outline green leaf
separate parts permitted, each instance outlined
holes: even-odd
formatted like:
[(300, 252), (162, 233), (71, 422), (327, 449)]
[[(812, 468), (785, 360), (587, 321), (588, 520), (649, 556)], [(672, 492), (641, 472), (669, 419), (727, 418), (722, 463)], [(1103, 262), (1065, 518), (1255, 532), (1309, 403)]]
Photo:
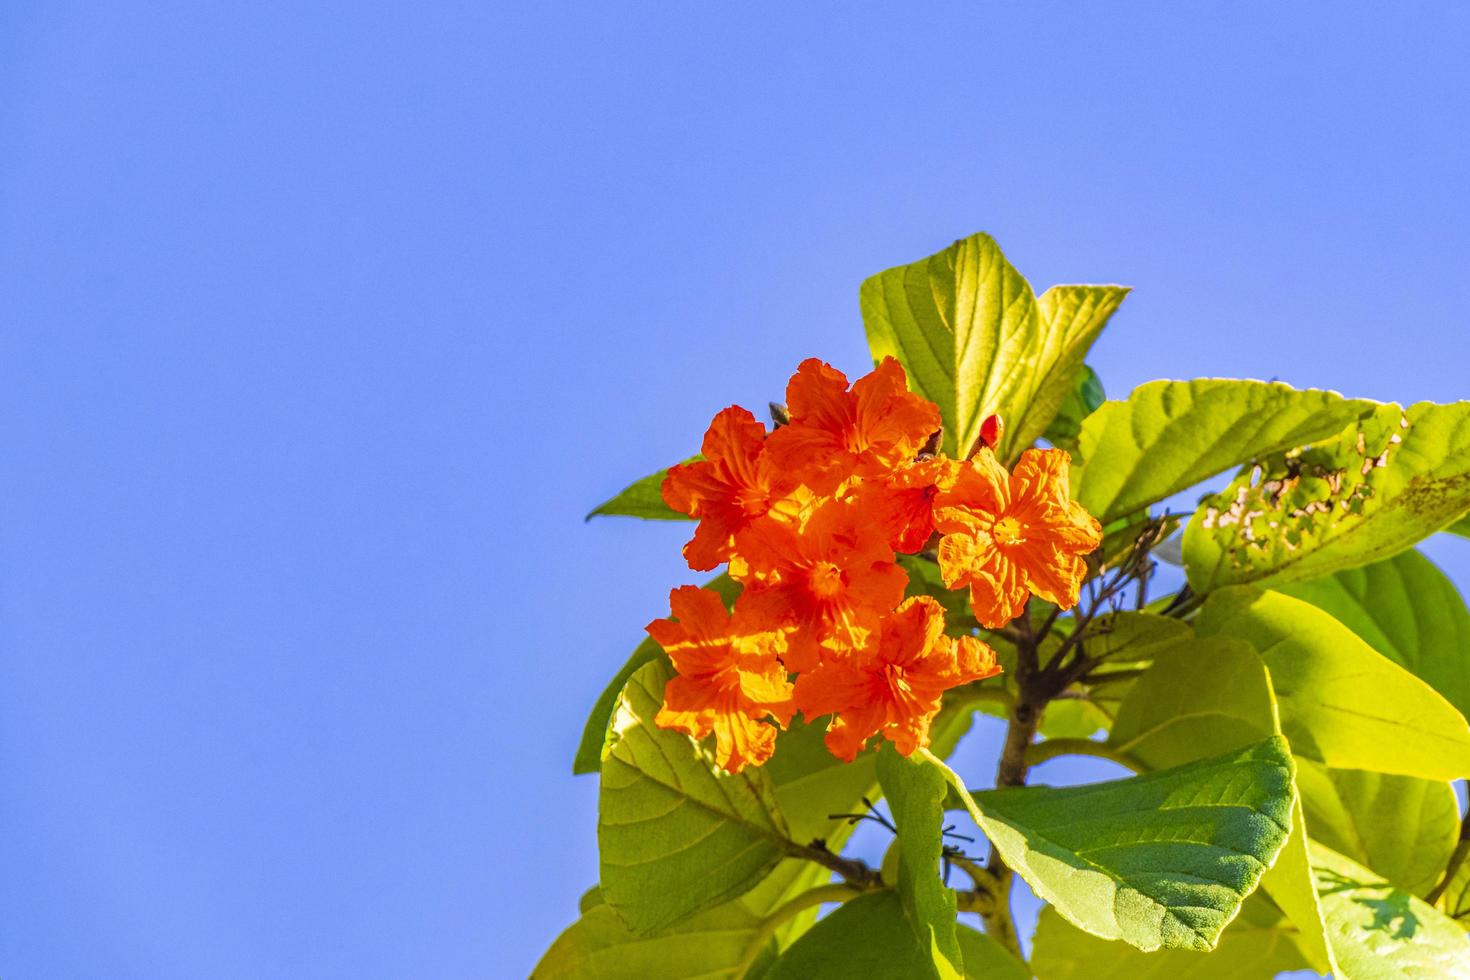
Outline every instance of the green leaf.
[[(594, 516), (623, 516), (659, 520), (692, 520), (688, 516), (668, 506), (663, 500), (661, 487), (668, 470), (664, 469), (636, 481), (614, 496), (589, 512), (585, 519), (590, 521)], [(684, 462), (689, 462), (703, 457), (697, 455)]]
[(1301, 933), (1259, 892), (1245, 901), (1240, 914), (1223, 932), (1216, 950), (1206, 953), (1193, 950), (1162, 950), (1144, 954), (1124, 943), (1101, 939), (1073, 926), (1049, 906), (1041, 912), (1035, 937), (1032, 966), (1039, 980), (1236, 980), (1274, 976), (1280, 972), (1310, 967), (1298, 948)]
[[(730, 902), (697, 914), (652, 936), (632, 933), (610, 906), (598, 903), (561, 934), (534, 969), (531, 980), (687, 980), (691, 978), (734, 978), (735, 969), (745, 959), (752, 943), (761, 936), (761, 918), (739, 902)], [(775, 945), (756, 961), (756, 972), (770, 960)]]
[(1470, 945), (1463, 931), (1441, 913), (1408, 892), (1385, 882), (1382, 876), (1315, 842), (1310, 853), (1323, 913), (1342, 975), (1357, 980), (1381, 980), (1434, 977), (1456, 978), (1470, 976)]
[(1200, 594), (1229, 584), (1293, 582), (1388, 558), (1452, 523), (1470, 508), (1470, 401), (1444, 405), (1424, 402), (1404, 410), (1395, 405), (1382, 405), (1332, 438), (1304, 450), (1272, 455), (1243, 470), (1224, 492), (1204, 500), (1185, 531), (1183, 552), (1189, 583)]
[(959, 978), (963, 965), (955, 930), (957, 911), (955, 893), (941, 883), (939, 875), (942, 841), (943, 805), (948, 785), (940, 771), (918, 759), (904, 759), (887, 742), (878, 753), (878, 775), (898, 833), (899, 859), (898, 886), (903, 909), (921, 947), (932, 949), (936, 976)]
[(1008, 460), (1043, 432), (1076, 378), (1089, 347), (1127, 291), (1115, 286), (1055, 286), (1038, 302), (1030, 285), (1009, 263), (991, 237), (977, 233), (920, 262), (887, 270), (864, 281), (859, 298), (869, 345), (875, 361), (891, 354), (905, 366), (912, 389), (939, 405), (944, 423), (944, 449), (951, 457), (965, 454), (978, 439), (980, 422), (991, 413), (1002, 415), (1008, 430), (999, 453)]
[(663, 688), (672, 670), (657, 660), (640, 668), (624, 689), (615, 711), (602, 772), (598, 830), (602, 895), (634, 932), (647, 933), (666, 927), (698, 911), (745, 892), (764, 878), (789, 850), (788, 835), (769, 780), (761, 768), (751, 768), (733, 776), (716, 766), (711, 749), (680, 733), (656, 728), (652, 720), (661, 706)]
[(1218, 473), (1266, 453), (1292, 448), (1332, 435), (1379, 403), (1345, 399), (1334, 391), (1298, 390), (1283, 384), (1249, 380), (1201, 379), (1190, 381), (1155, 381), (1139, 386), (1125, 401), (1109, 401), (1084, 421), (1079, 441), (1082, 466), (1072, 470), (1072, 493), (1104, 524), (1193, 486)]
[(1282, 586), (1279, 591), (1311, 603), (1330, 614), (1385, 656), (1408, 669), (1438, 691), (1464, 715), (1470, 716), (1470, 612), (1452, 582), (1419, 551), (1406, 551), (1392, 558), (1320, 578)]
[(1067, 392), (1055, 416), (1042, 435), (1052, 445), (1075, 455), (1082, 422), (1107, 399), (1100, 378), (1090, 366), (1083, 365), (1075, 383)]
[(1195, 623), (1200, 636), (1222, 635), (1242, 638), (1253, 645), (1269, 669), (1279, 705), (1283, 730), (1296, 754), (1335, 767), (1447, 780), (1470, 774), (1470, 729), (1463, 716), (1423, 681), (1375, 651), (1348, 628), (1314, 605), (1285, 595), (1233, 587), (1210, 596)]
[(1153, 667), (1140, 677), (1121, 705), (1109, 738), (1109, 745), (1150, 769), (1164, 769), (1194, 761), (1204, 755), (1232, 751), (1278, 732), (1276, 704), (1264, 664), (1247, 642), (1229, 637), (1213, 637), (1181, 642), (1156, 652)]
[(840, 906), (797, 939), (779, 958), (761, 980), (878, 980), (940, 978), (933, 948), (921, 944), (896, 891), (884, 890), (861, 896)]
[[(1109, 740), (1113, 747), (1147, 768), (1170, 767), (1246, 745), (1266, 735), (1280, 733), (1280, 718), (1270, 676), (1263, 661), (1246, 641), (1231, 637), (1209, 637), (1179, 644), (1157, 653), (1151, 669), (1138, 680), (1121, 705)], [(1306, 829), (1300, 800), (1293, 800), (1290, 822), (1291, 832), (1275, 862), (1259, 883), (1301, 931), (1299, 946), (1303, 957), (1321, 973), (1334, 968), (1313, 886), (1306, 847)]]
[[(1082, 412), (1078, 412), (1078, 422), (1105, 400), (1100, 380), (1083, 362), (1086, 353), (1129, 292), (1128, 287), (1061, 285), (1051, 287), (1037, 299), (1037, 308), (1043, 340), (1059, 353), (1035, 388), (1035, 394), (1028, 403), (1023, 403), (1020, 414), (1001, 415), (1011, 430), (1003, 444), (1003, 458), (1012, 459), (1046, 433), (1069, 398), (1080, 396)], [(1037, 361), (1045, 364), (1046, 354)]]
[[(600, 694), (587, 719), (573, 763), (573, 774), (595, 773), (600, 770), (607, 739), (609, 724), (617, 698), (632, 675), (645, 664), (657, 660), (668, 661), (662, 650), (651, 638), (644, 637), (625, 663)], [(731, 608), (742, 587), (723, 573), (703, 585), (720, 594), (727, 607)]]
[(1450, 783), (1354, 770), (1331, 769), (1306, 760), (1298, 760), (1297, 778), (1306, 813), (1307, 828), (1312, 838), (1373, 869), (1398, 887), (1423, 896), (1438, 882), (1456, 844), (1460, 822), (1456, 796)]
[(958, 941), (963, 954), (966, 980), (1032, 980), (1032, 971), (991, 937), (964, 924), (958, 924), (957, 929)]
[(1464, 537), (1470, 537), (1470, 515), (1466, 515), (1454, 523), (1444, 528), (1443, 530)]
[[(1076, 926), (1105, 939), (1121, 939), (1145, 951), (1161, 948), (1211, 949), (1286, 841), (1293, 802), (1292, 765), (1284, 739), (1273, 737), (1241, 750), (1182, 766), (1121, 780), (1067, 788), (1033, 786), (972, 794), (970, 812), (1007, 864), (1025, 878), (1035, 892)], [(958, 778), (945, 767), (953, 785), (962, 788)]]

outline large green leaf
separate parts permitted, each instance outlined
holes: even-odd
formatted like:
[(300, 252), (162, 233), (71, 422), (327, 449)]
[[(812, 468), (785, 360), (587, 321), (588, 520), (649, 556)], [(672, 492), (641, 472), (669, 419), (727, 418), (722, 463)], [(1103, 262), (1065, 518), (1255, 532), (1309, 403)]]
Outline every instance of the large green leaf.
[(963, 455), (976, 441), (982, 419), (994, 412), (1006, 420), (1008, 431), (1000, 451), (1005, 459), (1042, 434), (1075, 380), (1089, 347), (1127, 291), (1115, 286), (1055, 286), (1038, 302), (1030, 284), (1011, 266), (990, 236), (977, 233), (920, 262), (887, 270), (864, 281), (859, 298), (869, 345), (875, 360), (891, 354), (905, 366), (912, 389), (939, 405), (944, 423), (944, 450), (951, 455)]
[[(1067, 788), (1033, 786), (964, 795), (972, 815), (1005, 861), (1068, 920), (1098, 937), (1123, 940), (1147, 952), (1162, 947), (1210, 950), (1287, 840), (1293, 801), (1292, 764), (1285, 741), (1275, 736), (1238, 751), (1178, 767), (1121, 780)], [(944, 767), (954, 785), (963, 790), (957, 776)]]
[(1305, 760), (1298, 760), (1297, 780), (1305, 808), (1309, 836), (1370, 868), (1399, 887), (1422, 896), (1437, 883), (1455, 846), (1461, 821), (1452, 784), (1410, 777), (1330, 768)]
[[(738, 900), (709, 909), (651, 936), (631, 932), (615, 911), (606, 904), (595, 903), (552, 944), (532, 973), (532, 980), (687, 980), (698, 977), (707, 980), (736, 980), (735, 973), (751, 952), (751, 944), (762, 939), (762, 919)], [(756, 970), (762, 969), (774, 953), (774, 946), (755, 957)]]
[(1140, 677), (1120, 706), (1108, 742), (1115, 750), (1136, 760), (1148, 769), (1163, 769), (1191, 762), (1205, 755), (1232, 751), (1278, 732), (1276, 704), (1265, 667), (1248, 642), (1228, 637), (1210, 637), (1181, 642), (1156, 652), (1153, 667)]
[(1107, 399), (1100, 379), (1090, 366), (1084, 365), (1072, 387), (1067, 393), (1052, 420), (1043, 433), (1043, 437), (1054, 446), (1075, 454), (1082, 423), (1090, 415)]
[(940, 978), (933, 947), (921, 944), (897, 891), (883, 890), (849, 901), (821, 920), (793, 943), (763, 976), (761, 980), (879, 980)]
[[(634, 650), (625, 663), (600, 694), (585, 723), (573, 764), (573, 774), (599, 772), (607, 740), (609, 724), (617, 698), (632, 675), (645, 664), (657, 660), (668, 662), (662, 650), (651, 638), (646, 637)], [(732, 606), (741, 589), (741, 585), (723, 573), (703, 585), (720, 594), (727, 607)]]
[(1178, 492), (1229, 468), (1271, 452), (1293, 448), (1333, 434), (1378, 403), (1345, 399), (1335, 392), (1295, 389), (1283, 384), (1249, 380), (1201, 379), (1189, 381), (1153, 381), (1136, 388), (1125, 401), (1107, 401), (1083, 423), (1079, 443), (1082, 466), (1072, 471), (1072, 493), (1104, 524)]
[(1183, 553), (1190, 585), (1201, 593), (1229, 584), (1293, 582), (1388, 558), (1457, 520), (1470, 506), (1470, 401), (1441, 405), (1424, 402), (1406, 409), (1384, 404), (1331, 438), (1307, 449), (1271, 455), (1244, 469), (1224, 491), (1204, 501), (1185, 530)]
[(963, 955), (966, 980), (1032, 980), (1032, 971), (991, 937), (963, 924), (958, 924), (957, 936)]
[(1245, 901), (1239, 916), (1222, 932), (1218, 946), (1212, 952), (1173, 949), (1144, 953), (1124, 943), (1099, 938), (1072, 925), (1050, 907), (1043, 909), (1039, 919), (1031, 964), (1038, 980), (1241, 980), (1272, 977), (1280, 972), (1310, 967), (1298, 947), (1301, 932), (1258, 892)]
[(711, 749), (680, 733), (657, 728), (652, 722), (661, 704), (663, 687), (672, 670), (658, 660), (640, 668), (625, 687), (615, 711), (602, 772), (598, 827), (602, 896), (635, 932), (652, 932), (752, 888), (789, 852), (788, 835), (769, 780), (762, 769), (751, 768), (732, 776), (716, 766)]
[(955, 928), (957, 911), (955, 893), (941, 883), (939, 875), (942, 842), (943, 805), (948, 785), (941, 772), (918, 759), (904, 759), (887, 743), (878, 753), (878, 775), (897, 830), (899, 853), (898, 886), (903, 909), (920, 946), (932, 950), (935, 976), (958, 978), (963, 967)]
[(1470, 717), (1470, 612), (1455, 586), (1432, 562), (1415, 549), (1386, 560), (1319, 578), (1281, 586), (1279, 590), (1323, 609), (1393, 661), (1400, 664), (1431, 685), (1463, 714)]
[[(587, 521), (596, 516), (627, 516), (645, 519), (668, 520), (691, 520), (688, 516), (668, 506), (663, 499), (661, 489), (668, 469), (664, 469), (638, 480), (595, 508), (586, 515)], [(685, 462), (701, 458), (696, 456)]]
[(1344, 625), (1314, 605), (1288, 596), (1246, 588), (1229, 588), (1210, 596), (1195, 623), (1199, 636), (1233, 636), (1251, 642), (1269, 669), (1280, 709), (1282, 728), (1296, 754), (1341, 769), (1358, 769), (1448, 781), (1470, 773), (1470, 727), (1456, 709), (1420, 679), (1378, 653)]
[[(1121, 705), (1109, 740), (1114, 748), (1145, 768), (1170, 767), (1249, 744), (1260, 738), (1280, 732), (1280, 720), (1272, 684), (1264, 662), (1246, 641), (1229, 637), (1209, 637), (1179, 644), (1156, 653), (1151, 669), (1138, 680)], [(1261, 885), (1300, 930), (1299, 949), (1314, 968), (1327, 973), (1333, 966), (1311, 877), (1302, 807), (1298, 799), (1291, 808), (1291, 833), (1272, 867), (1262, 876)]]
[(1319, 844), (1312, 843), (1311, 858), (1323, 912), (1342, 976), (1356, 980), (1391, 980), (1438, 977), (1449, 978), (1470, 977), (1470, 941), (1451, 920), (1415, 896), (1386, 882), (1382, 876)]

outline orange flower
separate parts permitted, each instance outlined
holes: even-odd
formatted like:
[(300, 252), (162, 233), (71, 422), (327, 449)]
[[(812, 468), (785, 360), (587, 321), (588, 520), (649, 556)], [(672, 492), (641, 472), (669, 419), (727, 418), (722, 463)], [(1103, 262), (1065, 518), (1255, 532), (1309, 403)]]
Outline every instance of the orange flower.
[(844, 660), (827, 660), (798, 678), (795, 690), (796, 704), (808, 718), (836, 712), (836, 717), (827, 730), (826, 743), (835, 756), (851, 762), (871, 736), (881, 733), (905, 756), (929, 744), (929, 726), (940, 707), (943, 692), (953, 687), (1000, 673), (993, 650), (974, 637), (953, 638), (945, 635), (943, 608), (930, 596), (911, 597), (883, 622), (881, 630), (861, 656)]
[(748, 410), (734, 405), (715, 415), (705, 435), (702, 447), (704, 459), (671, 467), (661, 487), (664, 500), (671, 508), (700, 520), (694, 536), (682, 552), (692, 569), (710, 570), (730, 557), (734, 535), (754, 520), (769, 513), (794, 487), (794, 482), (779, 479), (768, 454), (764, 453), (766, 429)]
[(1098, 521), (1068, 496), (1069, 455), (1060, 449), (1026, 450), (1011, 474), (984, 448), (960, 468), (951, 487), (940, 491), (935, 501), (935, 524), (942, 534), (937, 557), (948, 588), (969, 587), (976, 619), (986, 628), (999, 628), (1021, 614), (1031, 593), (1067, 609), (1075, 604), (1086, 567), (1082, 557), (1100, 545), (1103, 536)]
[(767, 450), (780, 468), (821, 496), (833, 493), (849, 476), (876, 477), (913, 458), (940, 425), (940, 413), (934, 404), (908, 390), (905, 372), (896, 359), (887, 356), (872, 372), (853, 383), (850, 392), (846, 376), (815, 357), (802, 362), (787, 388), (787, 409), (791, 421), (771, 434)]
[(743, 615), (730, 616), (715, 591), (684, 585), (670, 592), (671, 611), (678, 620), (660, 619), (648, 624), (647, 631), (669, 656), (678, 674), (665, 685), (664, 704), (654, 720), (658, 727), (682, 731), (699, 740), (715, 733), (717, 763), (730, 772), (738, 772), (747, 764), (760, 765), (770, 757), (775, 747), (776, 729), (763, 721), (769, 714), (784, 727), (792, 715), (792, 686), (777, 656), (783, 643), (780, 632), (755, 628)]
[(864, 481), (857, 487), (854, 495), (859, 505), (873, 521), (881, 525), (888, 535), (890, 545), (895, 551), (911, 554), (921, 550), (935, 530), (933, 505), (939, 491), (952, 483), (957, 466), (953, 461), (945, 457), (925, 457), (898, 467), (884, 478)]
[(822, 646), (838, 656), (865, 642), (880, 620), (902, 600), (908, 576), (896, 564), (882, 528), (866, 520), (862, 510), (851, 502), (828, 500), (816, 505), (803, 526), (767, 519), (756, 521), (737, 535), (736, 557), (731, 560), (730, 574), (746, 586), (737, 604), (760, 620), (794, 628), (785, 657), (786, 666), (795, 672), (814, 667)]

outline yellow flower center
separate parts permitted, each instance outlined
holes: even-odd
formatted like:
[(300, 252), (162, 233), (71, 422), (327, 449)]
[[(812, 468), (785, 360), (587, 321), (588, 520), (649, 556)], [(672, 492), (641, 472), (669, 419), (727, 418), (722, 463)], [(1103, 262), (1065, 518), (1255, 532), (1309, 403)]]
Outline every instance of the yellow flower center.
[(1023, 543), (1025, 539), (1025, 531), (1021, 524), (1015, 517), (1008, 516), (1001, 519), (994, 524), (992, 530), (992, 535), (998, 544), (1006, 546)]
[(814, 594), (821, 598), (830, 598), (838, 593), (845, 584), (842, 570), (832, 562), (823, 561), (816, 564), (811, 573), (811, 588)]

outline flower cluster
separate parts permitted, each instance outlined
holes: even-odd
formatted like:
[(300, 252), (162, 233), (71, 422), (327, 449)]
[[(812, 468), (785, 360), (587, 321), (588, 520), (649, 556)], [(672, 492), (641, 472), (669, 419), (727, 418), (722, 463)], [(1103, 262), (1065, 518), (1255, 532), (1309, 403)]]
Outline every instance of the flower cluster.
[(668, 683), (656, 723), (700, 739), (715, 734), (717, 762), (731, 772), (762, 763), (773, 753), (777, 731), (799, 711), (809, 720), (830, 715), (825, 742), (836, 756), (850, 761), (874, 735), (884, 735), (905, 756), (926, 745), (945, 690), (999, 673), (993, 651), (975, 636), (948, 636), (942, 606), (931, 596), (904, 597), (908, 581), (897, 554), (933, 553), (947, 588), (968, 588), (977, 621), (992, 630), (1019, 616), (1033, 593), (1066, 609), (1074, 605), (1086, 569), (1082, 557), (1102, 541), (1099, 523), (1068, 496), (1068, 455), (1056, 449), (1028, 450), (1009, 472), (988, 447), (997, 441), (998, 420), (988, 420), (980, 448), (964, 461), (931, 453), (941, 421), (937, 407), (909, 390), (902, 366), (887, 357), (871, 373), (854, 382), (816, 358), (803, 362), (787, 387), (787, 421), (771, 432), (746, 409), (734, 405), (715, 416), (704, 438), (701, 459), (671, 468), (661, 490), (668, 505), (700, 521), (683, 553), (692, 569), (707, 570), (724, 563), (743, 589), (731, 613), (714, 591), (685, 585), (671, 592), (671, 617), (651, 622), (647, 632), (666, 650), (678, 675)]

